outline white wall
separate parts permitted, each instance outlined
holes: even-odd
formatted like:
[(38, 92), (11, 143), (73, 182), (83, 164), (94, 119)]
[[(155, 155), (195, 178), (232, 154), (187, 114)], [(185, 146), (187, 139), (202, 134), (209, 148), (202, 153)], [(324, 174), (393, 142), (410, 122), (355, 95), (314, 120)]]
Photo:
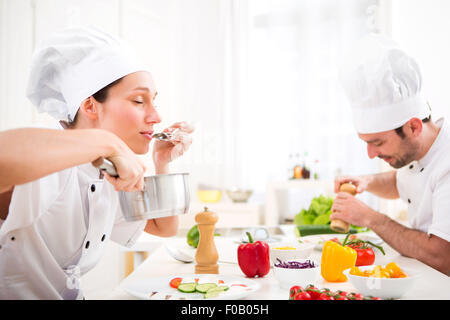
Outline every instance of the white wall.
[[(393, 37), (418, 63), (421, 69), (423, 81), (423, 94), (430, 104), (435, 120), (442, 116), (450, 117), (450, 98), (448, 94), (450, 86), (446, 78), (450, 73), (450, 21), (448, 17), (450, 10), (450, 1), (446, 0), (388, 0), (383, 2), (386, 9), (384, 13), (389, 16), (387, 20), (385, 31)], [(380, 200), (380, 211), (387, 213), (399, 219), (407, 219), (407, 206), (402, 200)], [(387, 165), (383, 164), (383, 170), (392, 170)]]
[(423, 91), (431, 106), (434, 115), (450, 116), (450, 98), (448, 94), (450, 90), (450, 83), (447, 78), (450, 73), (450, 21), (449, 17), (450, 9), (450, 1), (446, 0), (392, 0), (392, 36), (396, 40), (416, 59), (421, 68), (423, 79)]

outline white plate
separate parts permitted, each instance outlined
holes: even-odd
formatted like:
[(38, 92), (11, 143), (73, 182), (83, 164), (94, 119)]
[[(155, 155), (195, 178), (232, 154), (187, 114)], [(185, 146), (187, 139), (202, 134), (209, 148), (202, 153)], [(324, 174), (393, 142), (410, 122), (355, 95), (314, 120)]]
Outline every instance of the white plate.
[[(199, 293), (183, 293), (169, 286), (169, 284), (172, 279), (177, 277), (193, 279), (198, 278), (200, 282), (206, 279), (208, 283), (211, 280), (222, 280), (225, 282), (220, 285), (226, 285), (230, 287), (227, 291), (225, 291), (215, 298), (210, 298), (207, 300), (219, 300), (223, 299), (230, 300), (241, 299), (256, 291), (260, 288), (260, 284), (253, 280), (250, 280), (244, 277), (237, 277), (213, 274), (185, 274), (183, 275), (178, 275), (150, 278), (133, 282), (126, 285), (124, 289), (130, 294), (138, 298), (146, 300), (166, 299), (166, 296), (170, 296), (170, 300), (178, 299), (195, 300), (204, 299), (203, 294)], [(247, 287), (237, 286), (231, 286), (234, 284), (243, 284)], [(150, 299), (151, 292), (159, 292), (151, 298)]]
[[(316, 235), (305, 236), (298, 238), (300, 240), (305, 243), (311, 243), (316, 245), (313, 249), (321, 251), (325, 242), (333, 238), (338, 238), (341, 243), (344, 240), (347, 234), (320, 234)], [(381, 245), (383, 242), (383, 240), (377, 236), (372, 234), (356, 233), (357, 238), (366, 241), (370, 241), (376, 245)]]

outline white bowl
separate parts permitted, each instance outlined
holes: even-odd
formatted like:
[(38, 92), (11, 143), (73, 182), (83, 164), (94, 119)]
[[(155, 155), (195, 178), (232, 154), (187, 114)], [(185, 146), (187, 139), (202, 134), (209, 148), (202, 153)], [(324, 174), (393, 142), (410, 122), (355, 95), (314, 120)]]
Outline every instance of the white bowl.
[[(404, 278), (381, 278), (358, 276), (350, 274), (349, 275), (350, 269), (346, 269), (343, 273), (347, 276), (350, 282), (359, 292), (365, 296), (372, 296), (384, 299), (397, 299), (403, 296), (413, 285), (415, 281), (419, 276), (419, 273), (413, 270), (406, 268), (401, 268), (408, 276)], [(370, 266), (363, 266), (359, 267), (360, 271), (371, 270), (376, 266), (372, 265)]]
[[(283, 261), (291, 261), (300, 259), (304, 259), (308, 258), (311, 254), (314, 248), (315, 244), (310, 244), (294, 242), (283, 242), (270, 245), (270, 256), (271, 264), (277, 263), (277, 258)], [(296, 249), (287, 249), (289, 250), (277, 249), (278, 248), (282, 248), (284, 247), (291, 247)]]
[(320, 276), (320, 265), (315, 261), (311, 259), (297, 259), (288, 261), (293, 261), (304, 262), (308, 260), (313, 261), (316, 267), (312, 268), (298, 269), (294, 269), (278, 267), (274, 265), (273, 269), (275, 277), (278, 281), (282, 289), (290, 289), (292, 286), (297, 285), (305, 287), (309, 284), (315, 284)]

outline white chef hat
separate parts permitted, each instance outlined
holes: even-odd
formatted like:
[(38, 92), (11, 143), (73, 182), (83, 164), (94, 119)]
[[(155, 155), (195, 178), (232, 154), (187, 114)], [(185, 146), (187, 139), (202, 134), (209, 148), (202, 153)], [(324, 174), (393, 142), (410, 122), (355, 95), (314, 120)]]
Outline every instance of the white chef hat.
[(45, 112), (59, 120), (73, 120), (83, 100), (87, 98), (114, 81), (134, 72), (145, 70), (132, 50), (121, 40), (93, 27), (73, 27), (56, 32), (43, 42), (33, 55), (30, 74), (26, 92), (27, 96), (40, 112)]
[(398, 46), (393, 40), (378, 34), (369, 34), (362, 38), (345, 58), (340, 71), (340, 79), (350, 103), (352, 109), (354, 124), (358, 133), (376, 133), (395, 129), (403, 125), (412, 118), (416, 117), (422, 119), (427, 118), (431, 113), (429, 106), (421, 95), (422, 78), (419, 67), (415, 61), (402, 50)]

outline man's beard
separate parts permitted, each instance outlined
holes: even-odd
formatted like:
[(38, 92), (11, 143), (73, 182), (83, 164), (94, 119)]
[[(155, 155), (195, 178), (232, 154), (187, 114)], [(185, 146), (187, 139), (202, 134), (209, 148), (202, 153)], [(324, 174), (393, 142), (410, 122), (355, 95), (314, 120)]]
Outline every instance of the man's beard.
[[(391, 158), (395, 161), (389, 163), (390, 166), (396, 169), (402, 168), (403, 167), (407, 165), (413, 161), (416, 160), (416, 154), (418, 149), (418, 145), (417, 143), (413, 143), (407, 139), (403, 139), (402, 147), (400, 152), (391, 156), (381, 155), (377, 157), (382, 158)], [(402, 155), (401, 153), (404, 149), (404, 153)]]

